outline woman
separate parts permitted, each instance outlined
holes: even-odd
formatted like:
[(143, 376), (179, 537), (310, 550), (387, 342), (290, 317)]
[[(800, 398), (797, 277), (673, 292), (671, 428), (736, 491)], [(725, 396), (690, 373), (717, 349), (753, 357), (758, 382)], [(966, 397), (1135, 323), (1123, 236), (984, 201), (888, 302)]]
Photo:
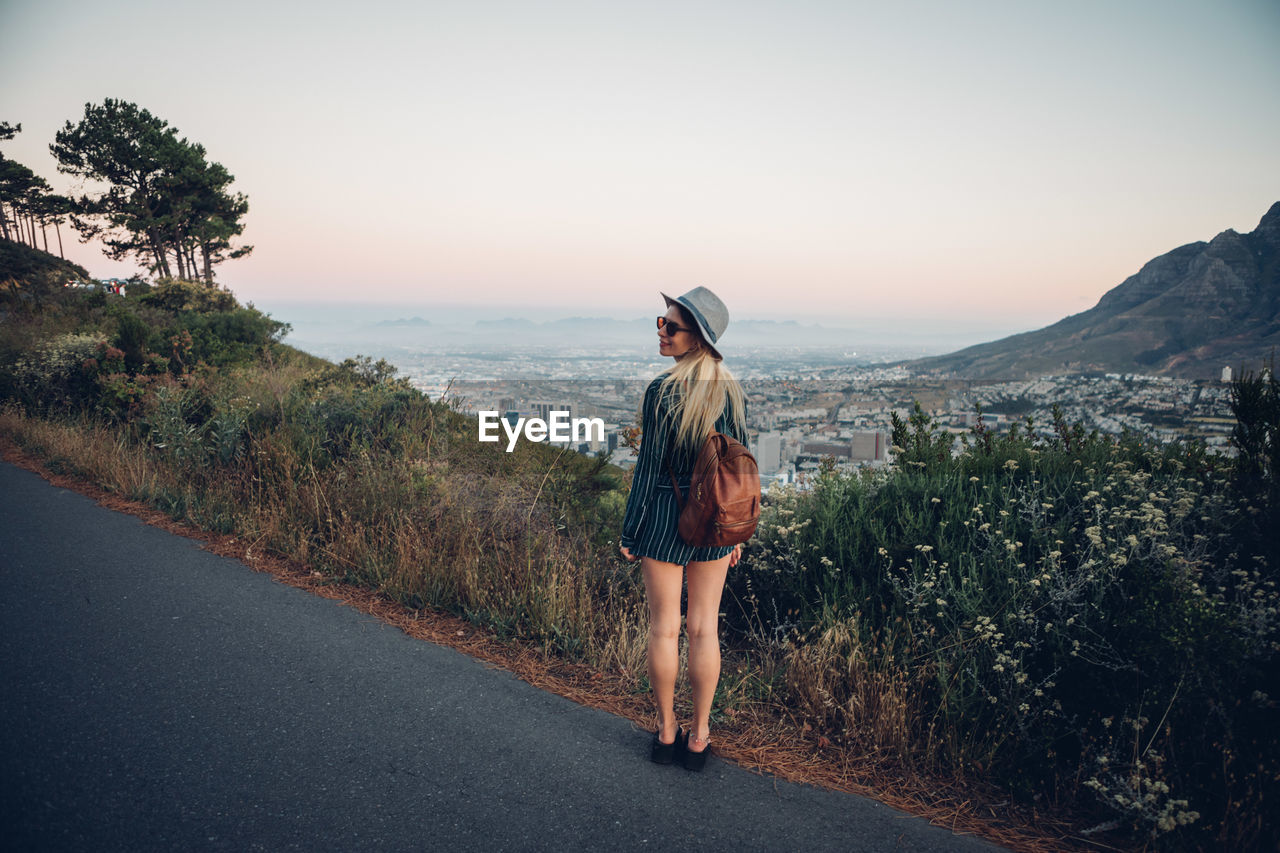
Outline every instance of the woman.
[[(654, 762), (667, 764), (679, 756), (686, 769), (702, 770), (710, 745), (709, 715), (720, 672), (718, 612), (729, 566), (737, 563), (742, 547), (694, 547), (682, 541), (677, 530), (679, 512), (671, 471), (686, 497), (694, 458), (710, 432), (720, 431), (746, 444), (745, 403), (741, 387), (728, 371), (714, 346), (728, 324), (728, 309), (709, 289), (700, 286), (675, 299), (663, 294), (669, 309), (658, 321), (659, 353), (674, 358), (674, 365), (654, 379), (647, 388), (642, 408), (642, 440), (623, 523), (620, 548), (627, 561), (641, 560), (649, 612), (648, 672), (659, 721), (650, 753)], [(681, 589), (687, 575), (688, 674), (694, 698), (694, 717), (688, 733), (678, 726), (674, 710), (675, 682), (678, 674)]]

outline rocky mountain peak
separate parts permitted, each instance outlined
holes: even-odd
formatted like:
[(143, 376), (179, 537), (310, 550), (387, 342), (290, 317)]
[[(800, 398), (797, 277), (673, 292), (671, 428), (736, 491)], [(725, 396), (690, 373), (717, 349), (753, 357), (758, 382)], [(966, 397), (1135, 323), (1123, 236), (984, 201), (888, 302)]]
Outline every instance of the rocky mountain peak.
[(1255, 238), (1263, 240), (1273, 247), (1280, 248), (1280, 202), (1276, 202), (1262, 218), (1253, 234)]
[(1280, 201), (1277, 201), (1264, 215), (1259, 224), (1259, 229), (1266, 228), (1280, 228)]
[(1014, 378), (1038, 375), (1099, 371), (1148, 373), (1208, 378), (1219, 376), (1222, 366), (1258, 366), (1280, 343), (1280, 205), (1277, 201), (1262, 218), (1256, 230), (1243, 234), (1228, 228), (1209, 241), (1186, 244), (1148, 262), (1139, 271), (1103, 295), (1095, 307), (1047, 327), (912, 364), (918, 370), (961, 375), (970, 378)]

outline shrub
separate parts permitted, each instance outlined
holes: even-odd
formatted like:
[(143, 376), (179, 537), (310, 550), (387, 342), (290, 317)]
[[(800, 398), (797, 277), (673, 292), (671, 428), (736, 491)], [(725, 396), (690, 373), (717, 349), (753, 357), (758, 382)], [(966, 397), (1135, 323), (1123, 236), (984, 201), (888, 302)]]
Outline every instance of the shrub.
[(117, 317), (117, 331), (113, 341), (114, 346), (124, 353), (124, 366), (130, 371), (135, 373), (141, 370), (150, 349), (148, 345), (152, 336), (152, 329), (140, 318), (130, 311), (120, 311)]
[(45, 411), (67, 411), (81, 407), (94, 398), (97, 389), (94, 379), (98, 367), (97, 358), (106, 342), (92, 334), (63, 334), (38, 344), (18, 358), (12, 369), (12, 390), (26, 406)]
[[(836, 738), (858, 739), (874, 724), (874, 708), (850, 693), (805, 685), (822, 675), (807, 662), (816, 642), (849, 659), (855, 646), (869, 677), (885, 684), (913, 684), (910, 740), (915, 761), (956, 772), (975, 767), (1023, 794), (1072, 798), (1086, 781), (1104, 806), (1143, 833), (1160, 834), (1208, 816), (1215, 831), (1229, 824), (1234, 809), (1257, 808), (1280, 764), (1276, 748), (1263, 746), (1261, 719), (1273, 705), (1279, 598), (1262, 556), (1243, 548), (1234, 531), (1257, 510), (1233, 489), (1231, 463), (1193, 444), (1158, 446), (1133, 435), (1106, 438), (1057, 421), (1043, 433), (1029, 423), (999, 438), (979, 428), (952, 454), (952, 441), (918, 411), (895, 431), (896, 469), (848, 476), (826, 469), (810, 491), (773, 494), (742, 570), (731, 576), (732, 597), (746, 603), (729, 617), (737, 633), (753, 642), (794, 649), (790, 695)], [(831, 705), (820, 710), (812, 696), (827, 695)], [(1245, 755), (1258, 762), (1256, 771), (1242, 767)]]
[(177, 332), (169, 338), (176, 373), (199, 361), (219, 367), (252, 362), (258, 357), (266, 346), (277, 342), (288, 332), (289, 326), (249, 308), (236, 308), (231, 310), (208, 313), (187, 313), (179, 318)]
[(1280, 569), (1280, 506), (1280, 381), (1276, 378), (1273, 364), (1259, 375), (1244, 372), (1231, 386), (1230, 406), (1237, 422), (1232, 435), (1233, 445), (1238, 449), (1237, 485), (1242, 500), (1256, 509), (1241, 526), (1240, 535), (1264, 553), (1273, 574)]
[(138, 298), (140, 302), (174, 313), (193, 311), (198, 312), (214, 312), (234, 310), (237, 306), (234, 296), (227, 290), (197, 282), (174, 278), (161, 279)]

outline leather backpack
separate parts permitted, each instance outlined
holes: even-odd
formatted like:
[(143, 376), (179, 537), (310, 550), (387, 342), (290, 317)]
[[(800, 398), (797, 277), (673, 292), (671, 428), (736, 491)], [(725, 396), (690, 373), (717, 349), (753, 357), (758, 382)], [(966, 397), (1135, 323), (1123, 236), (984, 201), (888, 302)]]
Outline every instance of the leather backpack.
[(720, 432), (713, 432), (706, 440), (696, 458), (691, 477), (688, 501), (682, 501), (680, 488), (668, 460), (668, 468), (681, 512), (677, 523), (680, 536), (687, 544), (697, 547), (737, 545), (749, 539), (756, 529), (760, 515), (761, 492), (757, 462), (745, 446), (733, 438)]

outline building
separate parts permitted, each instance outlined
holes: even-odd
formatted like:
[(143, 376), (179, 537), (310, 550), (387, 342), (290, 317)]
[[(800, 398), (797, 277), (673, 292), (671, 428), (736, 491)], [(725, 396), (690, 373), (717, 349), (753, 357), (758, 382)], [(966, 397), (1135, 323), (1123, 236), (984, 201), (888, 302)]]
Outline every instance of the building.
[(575, 405), (569, 402), (554, 402), (538, 401), (531, 403), (530, 407), (535, 417), (540, 419), (547, 423), (551, 423), (551, 412), (566, 412), (569, 420), (574, 417)]
[(817, 458), (829, 456), (838, 459), (850, 459), (852, 448), (851, 442), (838, 441), (806, 441), (802, 446), (800, 455)]
[(782, 434), (775, 432), (766, 432), (759, 435), (757, 439), (755, 455), (761, 474), (773, 474), (781, 467), (782, 442)]
[(857, 431), (852, 434), (850, 441), (850, 459), (854, 461), (887, 461), (889, 443), (887, 434), (881, 431)]

